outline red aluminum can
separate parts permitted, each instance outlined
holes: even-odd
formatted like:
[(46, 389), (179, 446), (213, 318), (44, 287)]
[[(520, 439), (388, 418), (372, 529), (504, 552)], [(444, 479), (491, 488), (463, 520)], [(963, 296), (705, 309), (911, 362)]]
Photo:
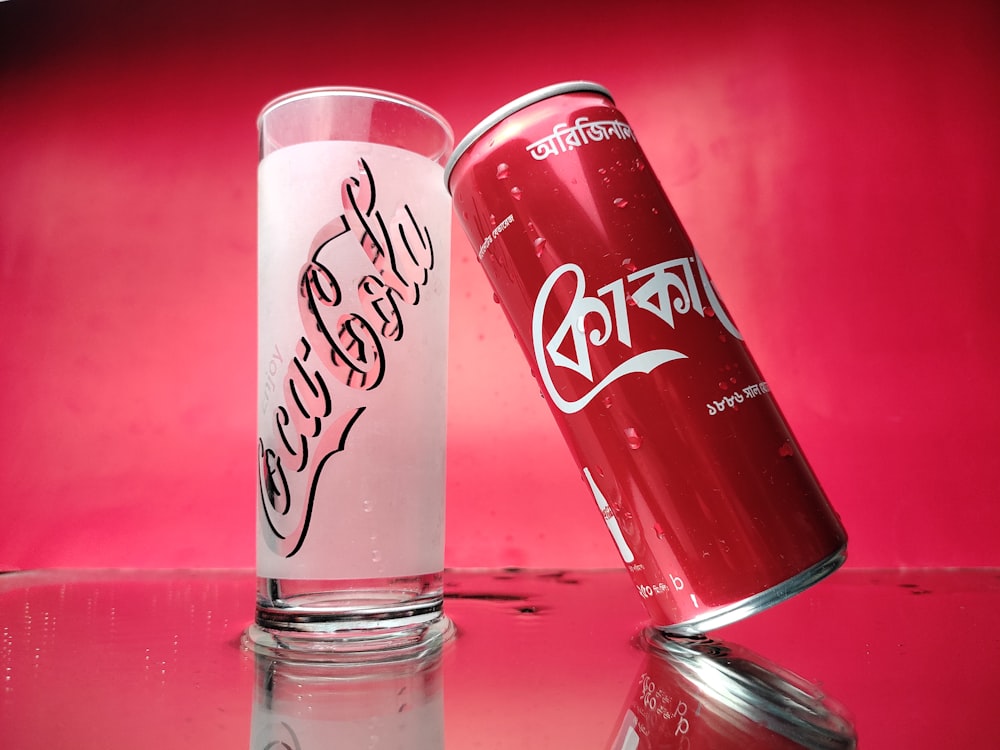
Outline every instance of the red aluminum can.
[(818, 484), (773, 397), (625, 119), (606, 89), (591, 82), (572, 82), (542, 89), (512, 102), (483, 121), (457, 146), (445, 172), (455, 209), (639, 593), (656, 627), (679, 634), (697, 633), (735, 621), (797, 593), (837, 569), (846, 556), (846, 534)]

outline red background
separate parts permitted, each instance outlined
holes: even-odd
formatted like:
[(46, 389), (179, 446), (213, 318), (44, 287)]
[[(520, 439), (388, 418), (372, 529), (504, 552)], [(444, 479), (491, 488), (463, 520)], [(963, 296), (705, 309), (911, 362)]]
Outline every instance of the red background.
[[(229, 1), (12, 0), (0, 3), (0, 334), (0, 569), (47, 566), (252, 566), (254, 485), (256, 115), (264, 103), (287, 90), (319, 85), (353, 85), (394, 90), (424, 101), (448, 117), (459, 137), (495, 108), (539, 86), (582, 77), (607, 85), (634, 129), (852, 537), (850, 566), (979, 566), (1000, 564), (996, 494), (998, 319), (996, 308), (1000, 150), (1000, 6), (990, 2), (839, 3), (638, 2), (367, 3)], [(465, 238), (454, 230), (449, 412), (448, 566), (618, 566), (614, 546), (566, 451)]]

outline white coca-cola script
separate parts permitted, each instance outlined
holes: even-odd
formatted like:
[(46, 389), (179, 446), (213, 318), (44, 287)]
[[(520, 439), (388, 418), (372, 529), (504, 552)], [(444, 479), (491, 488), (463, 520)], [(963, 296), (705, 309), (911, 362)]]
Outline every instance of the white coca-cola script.
[[(381, 384), (386, 372), (386, 346), (403, 338), (406, 305), (417, 306), (434, 264), (434, 249), (429, 230), (419, 223), (406, 203), (389, 217), (377, 209), (375, 179), (364, 159), (358, 163), (359, 175), (344, 180), (342, 190), (343, 213), (318, 231), (300, 276), (298, 295), (304, 333), (280, 386), (283, 397), (273, 411), (272, 430), (276, 440), (258, 442), (258, 490), (265, 517), (268, 545), (286, 558), (295, 555), (305, 541), (320, 478), (332, 459), (347, 448), (348, 435), (367, 407), (344, 408), (336, 403), (336, 382), (356, 391), (371, 391)], [(323, 258), (335, 256), (342, 243), (361, 246), (372, 265), (372, 272), (354, 283), (340, 279)], [(279, 385), (269, 379), (265, 384), (265, 400), (278, 391)], [(277, 348), (271, 364), (283, 361)], [(345, 310), (349, 298), (353, 311)]]
[[(713, 315), (732, 336), (743, 339), (727, 314), (699, 257), (693, 256), (661, 262), (633, 272), (597, 289), (595, 296), (588, 296), (583, 268), (573, 263), (563, 264), (552, 272), (541, 287), (534, 306), (532, 320), (532, 338), (534, 354), (542, 384), (551, 400), (563, 413), (570, 414), (581, 410), (610, 384), (630, 374), (649, 373), (655, 368), (673, 361), (687, 358), (687, 354), (674, 348), (652, 348), (633, 352), (632, 356), (606, 373), (595, 373), (591, 358), (592, 347), (602, 347), (613, 339), (632, 350), (631, 323), (635, 315), (652, 315), (671, 329), (676, 328), (680, 316), (692, 313), (702, 316)], [(553, 291), (564, 277), (570, 277), (575, 283), (571, 302), (551, 336), (546, 337), (543, 323), (554, 298)], [(594, 386), (572, 401), (561, 394), (554, 381), (552, 368), (561, 368), (577, 373)]]

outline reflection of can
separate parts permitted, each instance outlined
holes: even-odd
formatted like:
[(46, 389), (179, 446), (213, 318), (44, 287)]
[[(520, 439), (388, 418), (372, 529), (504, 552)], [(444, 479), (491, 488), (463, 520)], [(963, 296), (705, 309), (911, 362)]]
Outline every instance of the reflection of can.
[(736, 328), (638, 144), (633, 131), (604, 88), (587, 82), (551, 86), (515, 101), (480, 124), (458, 146), (445, 172), (456, 210), (638, 589), (656, 626), (679, 632), (698, 632), (739, 619), (794, 594), (836, 569), (844, 559), (847, 536), (824, 496)]
[(823, 694), (817, 686), (739, 647), (707, 640), (683, 643), (656, 638), (630, 693), (608, 750), (802, 750), (849, 750), (856, 747), (856, 733), (840, 704)]

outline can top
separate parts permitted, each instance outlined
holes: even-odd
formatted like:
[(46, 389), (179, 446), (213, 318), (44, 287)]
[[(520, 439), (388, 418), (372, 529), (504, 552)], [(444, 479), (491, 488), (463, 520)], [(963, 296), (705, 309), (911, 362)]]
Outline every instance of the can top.
[(489, 115), (477, 125), (459, 142), (446, 164), (444, 174), (445, 185), (450, 195), (450, 177), (457, 162), (468, 149), (492, 127), (516, 112), (542, 100), (563, 94), (581, 92), (595, 92), (612, 99), (610, 92), (599, 84), (588, 81), (571, 81), (552, 85), (531, 92), (512, 101)]

